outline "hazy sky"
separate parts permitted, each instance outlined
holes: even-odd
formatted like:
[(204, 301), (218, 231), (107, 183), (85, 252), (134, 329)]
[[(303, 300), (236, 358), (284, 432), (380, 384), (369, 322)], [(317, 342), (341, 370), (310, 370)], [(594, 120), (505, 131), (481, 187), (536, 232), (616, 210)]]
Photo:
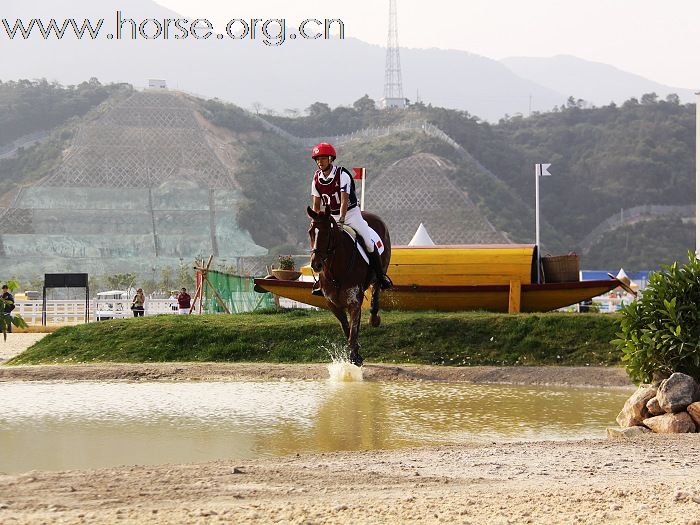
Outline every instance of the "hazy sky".
[[(467, 0), (460, 2), (444, 0), (397, 0), (400, 45), (404, 47), (458, 49), (497, 59), (512, 56), (550, 56), (567, 53), (588, 60), (606, 63), (667, 85), (700, 90), (700, 32), (697, 27), (700, 16), (700, 1), (696, 0), (591, 0), (576, 2), (564, 0)], [(374, 44), (386, 45), (388, 18), (388, 0), (357, 0), (353, 2), (328, 0), (260, 0), (256, 1), (204, 0), (155, 0), (160, 4), (189, 17), (205, 17), (218, 24), (234, 18), (284, 18), (297, 22), (307, 18), (340, 18), (345, 22), (346, 35)]]

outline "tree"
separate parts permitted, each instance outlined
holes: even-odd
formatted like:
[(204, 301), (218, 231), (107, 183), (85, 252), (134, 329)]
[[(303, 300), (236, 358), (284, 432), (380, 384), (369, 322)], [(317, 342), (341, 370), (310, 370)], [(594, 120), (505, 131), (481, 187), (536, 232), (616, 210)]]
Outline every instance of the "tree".
[(367, 112), (376, 110), (376, 105), (374, 100), (370, 98), (366, 93), (364, 96), (357, 100), (353, 103), (353, 107), (359, 112)]
[(656, 93), (652, 92), (652, 93), (643, 94), (641, 98), (641, 104), (644, 105), (651, 105), (656, 104), (658, 100), (658, 96)]
[(674, 93), (673, 93), (666, 95), (666, 102), (670, 104), (676, 105), (680, 105), (680, 99), (678, 95)]
[(316, 117), (328, 114), (332, 111), (328, 104), (320, 102), (315, 102), (309, 106), (306, 110), (310, 117)]
[(133, 287), (135, 283), (136, 279), (136, 273), (126, 273), (124, 274), (114, 274), (106, 277), (105, 280), (107, 284), (111, 289), (118, 290), (126, 290)]

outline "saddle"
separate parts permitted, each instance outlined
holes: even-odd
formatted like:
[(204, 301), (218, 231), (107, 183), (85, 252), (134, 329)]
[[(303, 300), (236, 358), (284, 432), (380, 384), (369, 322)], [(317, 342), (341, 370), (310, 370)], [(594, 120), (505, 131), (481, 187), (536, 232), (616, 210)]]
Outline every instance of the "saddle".
[[(370, 264), (368, 256), (366, 252), (364, 240), (354, 229), (349, 226), (344, 224), (343, 227), (344, 232), (352, 239), (359, 253), (366, 263)], [(370, 234), (370, 242), (374, 243), (380, 255), (384, 252), (384, 244), (380, 236), (369, 226)]]

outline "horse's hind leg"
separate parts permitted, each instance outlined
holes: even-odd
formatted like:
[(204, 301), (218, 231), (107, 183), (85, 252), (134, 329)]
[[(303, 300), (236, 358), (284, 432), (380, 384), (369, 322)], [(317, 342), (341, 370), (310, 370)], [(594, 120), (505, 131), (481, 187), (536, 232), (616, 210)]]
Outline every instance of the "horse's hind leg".
[(379, 306), (379, 300), (380, 286), (374, 285), (372, 288), (371, 300), (370, 313), (370, 325), (373, 327), (377, 327), (380, 325), (381, 319), (378, 314)]

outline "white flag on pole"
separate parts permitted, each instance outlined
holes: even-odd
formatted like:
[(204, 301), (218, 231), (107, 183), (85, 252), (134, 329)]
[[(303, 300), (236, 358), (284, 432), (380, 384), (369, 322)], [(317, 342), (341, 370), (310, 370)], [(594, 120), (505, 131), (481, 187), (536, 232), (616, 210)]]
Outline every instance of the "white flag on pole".
[(543, 176), (551, 176), (551, 174), (548, 170), (551, 165), (551, 163), (539, 164), (539, 163), (535, 165), (536, 167), (536, 173), (538, 177)]

